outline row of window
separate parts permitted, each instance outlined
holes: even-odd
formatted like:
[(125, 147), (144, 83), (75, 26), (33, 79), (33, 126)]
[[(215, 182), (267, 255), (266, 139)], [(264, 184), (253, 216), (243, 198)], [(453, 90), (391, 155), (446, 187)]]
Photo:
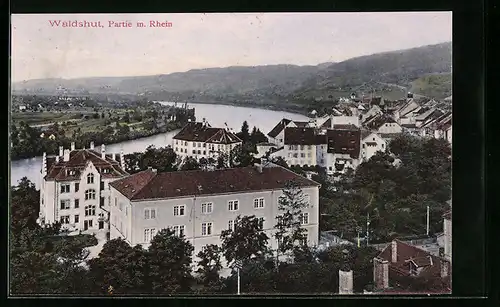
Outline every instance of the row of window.
[(306, 150), (304, 149), (310, 150), (312, 149), (312, 145), (289, 145), (288, 148), (290, 150)]
[[(61, 193), (70, 193), (71, 191), (70, 184), (61, 184)], [(94, 182), (94, 174), (91, 173), (87, 175), (87, 184), (93, 184)], [(78, 192), (79, 190), (79, 183), (75, 183), (75, 192)], [(104, 184), (103, 182), (102, 182), (101, 181), (102, 189)]]
[[(299, 154), (297, 153), (288, 153), (288, 157), (291, 158), (298, 158), (299, 156)], [(303, 158), (305, 158), (306, 156), (306, 154), (304, 153), (300, 153), (300, 157)], [(311, 153), (307, 153), (307, 156), (309, 158), (313, 157)]]
[[(214, 224), (213, 222), (202, 222), (201, 225), (201, 236), (209, 236), (213, 234)], [(156, 234), (156, 228), (146, 228), (144, 231), (144, 242), (149, 242), (153, 239)], [(185, 225), (176, 225), (171, 227), (170, 227), (174, 232), (175, 236), (184, 236), (186, 227)], [(309, 221), (309, 213), (305, 213), (300, 216), (301, 225), (306, 225)], [(235, 230), (236, 222), (233, 220), (229, 220), (227, 229), (233, 231)], [(264, 224), (265, 220), (263, 217), (259, 217), (259, 227), (262, 231), (264, 228)]]
[[(60, 217), (60, 223), (64, 225), (70, 224), (71, 223), (70, 219), (70, 215), (65, 215)], [(87, 227), (92, 228), (93, 226), (93, 220), (85, 220), (85, 223)], [(73, 223), (76, 224), (80, 222), (79, 215), (74, 215)], [(99, 229), (104, 229), (104, 223), (103, 221), (99, 221), (98, 226)]]
[[(91, 215), (95, 215), (95, 213), (96, 205), (86, 205), (85, 208), (86, 216)], [(61, 200), (60, 205), (60, 209), (62, 210), (66, 210), (70, 209), (71, 201), (69, 200)], [(77, 209), (79, 208), (79, 199), (75, 199), (74, 202), (74, 208)], [(86, 213), (89, 212), (88, 214)]]

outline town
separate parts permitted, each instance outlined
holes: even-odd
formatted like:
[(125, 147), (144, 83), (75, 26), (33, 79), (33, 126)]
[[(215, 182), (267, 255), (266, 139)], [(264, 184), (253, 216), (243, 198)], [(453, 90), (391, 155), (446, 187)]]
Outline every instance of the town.
[[(230, 293), (234, 287), (234, 273), (245, 275), (241, 291), (256, 293), (269, 291), (268, 285), (259, 287), (254, 275), (256, 268), (269, 262), (269, 275), (303, 263), (318, 266), (340, 251), (334, 262), (338, 275), (335, 289), (310, 289), (314, 292), (355, 293), (410, 293), (424, 290), (440, 293), (450, 292), (451, 256), (451, 192), (433, 196), (415, 194), (394, 209), (413, 212), (402, 215), (384, 208), (366, 209), (372, 203), (387, 201), (381, 177), (378, 187), (371, 187), (378, 179), (363, 176), (385, 176), (366, 173), (381, 167), (396, 173), (404, 168), (409, 156), (423, 155), (429, 146), (441, 148), (443, 162), (450, 160), (451, 130), (451, 112), (435, 107), (437, 102), (431, 99), (414, 99), (410, 92), (405, 100), (387, 103), (380, 97), (358, 99), (354, 93), (333, 108), (329, 114), (318, 118), (313, 110), (309, 121), (295, 121), (284, 118), (265, 136), (256, 126), (251, 132), (245, 121), (240, 132), (224, 127), (212, 127), (205, 118), (197, 122), (189, 119), (166, 148), (149, 147), (145, 153), (106, 152), (106, 144), (92, 142), (79, 148), (72, 141), (68, 149), (61, 145), (56, 153), (43, 153), (37, 208), (39, 230), (66, 236), (91, 238), (89, 246), (79, 245), (77, 255), (73, 254), (84, 270), (98, 270), (99, 262), (123, 249), (132, 249), (139, 254), (159, 248), (158, 244), (178, 244), (185, 260), (178, 264), (193, 275), (198, 288), (215, 293)], [(338, 208), (357, 192), (353, 185), (363, 185), (360, 179), (370, 181), (357, 189), (371, 195), (356, 201), (362, 203), (348, 214), (353, 221), (344, 220), (347, 208)], [(119, 276), (117, 281), (108, 285), (100, 284), (101, 291), (128, 291)], [(126, 258), (115, 259), (125, 266), (134, 265)], [(394, 224), (391, 234), (381, 220)], [(446, 165), (439, 165), (437, 170), (417, 170), (440, 172)], [(180, 255), (171, 254), (172, 259), (183, 259)], [(415, 224), (412, 229), (400, 223)], [(407, 222), (398, 221), (406, 215)], [(355, 265), (362, 260), (364, 266)]]
[(453, 92), (451, 12), (281, 13), (100, 14), (48, 15), (11, 15), (12, 46), (9, 112), (9, 295), (13, 297), (49, 296), (102, 297), (219, 297), (314, 296), (337, 297), (448, 296), (452, 295), (452, 190)]

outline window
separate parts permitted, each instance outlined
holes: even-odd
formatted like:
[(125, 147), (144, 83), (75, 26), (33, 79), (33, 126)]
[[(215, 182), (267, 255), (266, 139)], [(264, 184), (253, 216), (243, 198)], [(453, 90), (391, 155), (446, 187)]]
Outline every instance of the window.
[(98, 228), (100, 229), (104, 229), (104, 222), (103, 221), (99, 221), (98, 224)]
[(213, 223), (211, 222), (205, 222), (207, 223), (202, 223), (202, 234), (203, 236), (207, 236), (212, 234)]
[(298, 153), (293, 153), (293, 157), (296, 158), (298, 157)]
[(239, 204), (238, 200), (233, 200), (228, 202), (228, 210), (231, 211), (236, 211), (238, 210)]
[(305, 145), (304, 147), (304, 145), (300, 145), (300, 150), (304, 150)]
[(95, 199), (96, 197), (96, 191), (94, 189), (90, 189), (85, 191), (85, 200)]
[(173, 213), (174, 216), (184, 216), (185, 214), (185, 205), (177, 205), (179, 206), (174, 206)]
[(212, 212), (213, 208), (213, 204), (211, 203), (202, 203), (201, 206), (201, 213), (206, 214), (208, 214)]
[(156, 209), (153, 209), (149, 208), (144, 210), (144, 218), (147, 219), (155, 219), (156, 217)]
[(123, 211), (123, 203), (121, 202), (119, 202), (119, 210), (122, 211)]
[(116, 208), (117, 205), (117, 198), (115, 196), (114, 204)]
[(254, 208), (256, 209), (260, 208), (264, 208), (264, 198), (257, 198), (255, 199), (254, 200)]
[(74, 217), (74, 221), (75, 223), (79, 223), (79, 215), (75, 215)]
[(94, 227), (93, 226), (93, 220), (87, 220), (88, 226), (90, 228)]
[(146, 228), (144, 231), (144, 242), (148, 243), (153, 239), (156, 234), (156, 229), (154, 228)]
[(177, 141), (176, 139), (175, 144), (178, 145), (178, 140)]
[(70, 185), (68, 184), (61, 184), (61, 193), (69, 193), (70, 191)]
[(184, 236), (185, 232), (185, 225), (177, 225), (173, 227), (173, 228), (175, 235), (181, 237), (179, 236)]
[(229, 220), (228, 223), (228, 229), (232, 231), (236, 230), (235, 229), (235, 221), (233, 220)]
[(101, 181), (100, 184), (100, 189), (101, 191), (105, 189), (105, 186), (103, 181)]
[(196, 150), (192, 150), (192, 154), (196, 154)]
[(104, 205), (105, 199), (102, 195), (100, 198), (100, 207), (103, 207)]
[(79, 190), (79, 186), (80, 184), (79, 183), (75, 183), (75, 192), (78, 192)]
[(264, 217), (259, 217), (258, 219), (259, 225), (259, 229), (262, 230), (264, 229), (264, 221), (265, 221)]
[(305, 158), (305, 153), (301, 153), (300, 156), (301, 158)]
[(75, 199), (74, 208), (77, 209), (79, 208), (79, 199)]
[(125, 211), (125, 215), (128, 216), (128, 207), (124, 208), (127, 209)]
[(87, 205), (89, 206), (85, 206), (85, 216), (95, 216), (96, 210), (96, 206), (94, 205)]
[(381, 144), (381, 147), (384, 148), (384, 144)]
[(93, 184), (94, 182), (94, 174), (91, 173), (87, 175), (87, 184)]
[(204, 155), (206, 155), (206, 151), (204, 149), (203, 154)]
[(301, 225), (307, 225), (309, 222), (309, 213), (305, 212), (306, 213), (301, 213), (300, 216), (300, 221)]
[(206, 143), (203, 143), (203, 147), (206, 148)]
[(201, 150), (197, 150), (197, 154), (200, 155), (201, 154)]
[(289, 150), (293, 150), (293, 149), (292, 145), (289, 145), (288, 148)]
[(70, 200), (61, 200), (60, 205), (61, 203), (61, 210), (70, 209)]
[(178, 147), (175, 147), (175, 152), (179, 151), (178, 150)]
[(188, 144), (186, 140), (184, 143), (185, 146), (188, 146)]
[(69, 215), (67, 216), (61, 216), (60, 219), (60, 223), (63, 224), (69, 224), (70, 222), (70, 217)]

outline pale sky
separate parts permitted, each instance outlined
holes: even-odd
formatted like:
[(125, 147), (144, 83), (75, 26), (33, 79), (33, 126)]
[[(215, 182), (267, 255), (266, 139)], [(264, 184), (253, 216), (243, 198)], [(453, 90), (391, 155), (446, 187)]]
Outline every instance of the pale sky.
[[(133, 76), (165, 74), (199, 68), (280, 64), (315, 65), (324, 62), (338, 62), (357, 56), (452, 41), (452, 12), (413, 12), (403, 13), (394, 12), (390, 13), (319, 13), (177, 14), (76, 14), (12, 15), (11, 56), (12, 81), (46, 78), (71, 78), (101, 76)], [(105, 28), (67, 28), (51, 26), (49, 20), (90, 21), (100, 21)], [(171, 28), (141, 28), (134, 26), (139, 20), (149, 24), (150, 20), (167, 21), (173, 23)], [(135, 24), (132, 28), (108, 28), (108, 21), (129, 21)]]

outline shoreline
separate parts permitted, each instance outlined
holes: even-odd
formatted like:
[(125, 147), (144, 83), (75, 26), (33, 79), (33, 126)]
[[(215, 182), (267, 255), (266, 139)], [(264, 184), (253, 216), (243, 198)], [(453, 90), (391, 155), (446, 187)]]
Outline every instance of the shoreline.
[[(303, 111), (286, 109), (279, 105), (260, 105), (240, 103), (228, 102), (197, 101), (187, 101), (188, 107), (190, 103), (193, 104), (218, 105), (240, 107), (265, 110), (271, 111), (284, 112), (301, 115), (308, 116), (308, 114), (305, 110)], [(150, 135), (126, 139), (115, 142), (106, 143), (106, 145), (110, 145), (115, 144), (141, 139), (153, 136), (178, 130), (182, 128), (178, 128), (173, 130), (157, 132)], [(22, 157), (11, 158), (9, 153), (10, 161), (17, 161), (41, 157), (41, 155), (38, 155)], [(173, 102), (156, 100), (157, 102), (175, 103)], [(182, 102), (176, 102), (179, 103), (184, 103)]]
[[(176, 131), (181, 129), (183, 128), (176, 128), (176, 129), (165, 131), (161, 131), (145, 136), (129, 138), (127, 139), (114, 142), (106, 142), (105, 145), (111, 145), (116, 144), (123, 143), (140, 139), (142, 139), (162, 134)], [(16, 161), (31, 159), (39, 157), (42, 157), (42, 155), (38, 155), (23, 157), (11, 158), (10, 155), (10, 150), (9, 153), (9, 159), (11, 162)], [(103, 144), (97, 144), (94, 146), (99, 146)]]
[[(257, 109), (272, 111), (292, 113), (307, 116), (310, 114), (307, 112), (305, 106), (303, 110), (293, 109), (288, 109), (283, 105), (265, 105), (240, 103), (228, 102), (224, 102), (202, 101), (184, 101), (188, 104), (198, 104), (215, 105), (219, 105), (239, 107)], [(167, 101), (161, 101), (164, 102), (169, 102)], [(156, 100), (159, 102), (161, 100)], [(179, 103), (181, 102), (176, 102)]]

